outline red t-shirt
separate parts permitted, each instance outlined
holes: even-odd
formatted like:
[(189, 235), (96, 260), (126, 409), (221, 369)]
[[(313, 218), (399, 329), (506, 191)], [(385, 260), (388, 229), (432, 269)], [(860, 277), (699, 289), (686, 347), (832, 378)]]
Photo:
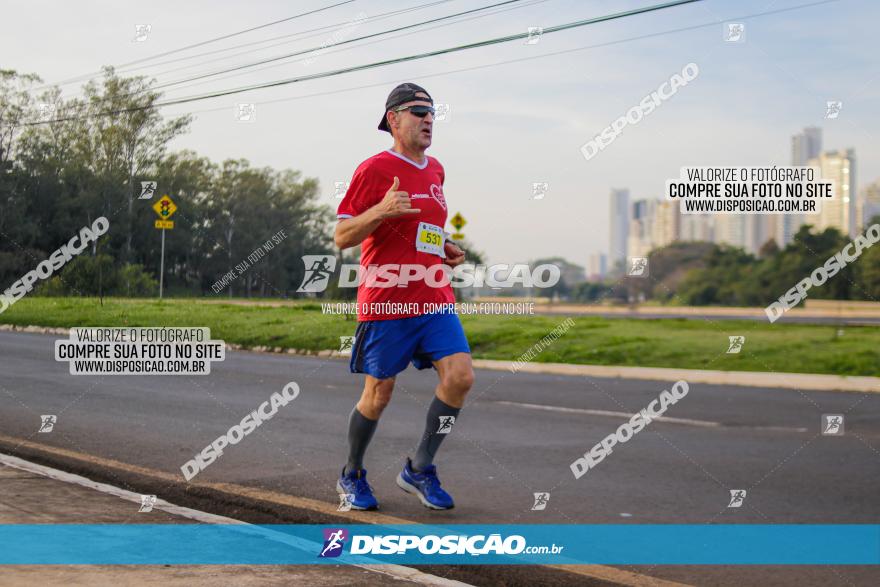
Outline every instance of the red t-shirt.
[[(443, 167), (434, 157), (428, 157), (422, 166), (395, 152), (388, 150), (371, 157), (358, 166), (337, 212), (339, 220), (359, 215), (380, 202), (392, 185), (395, 176), (399, 178), (398, 190), (408, 192), (413, 208), (422, 210), (418, 213), (386, 219), (363, 241), (360, 262), (362, 273), (365, 277), (358, 287), (358, 321), (400, 319), (419, 315), (432, 304), (444, 304), (455, 303), (451, 285), (432, 287), (426, 280), (436, 284), (441, 276), (439, 267), (432, 273), (429, 268), (444, 264), (441, 256), (415, 249), (420, 223), (429, 223), (443, 230), (447, 217), (447, 207), (442, 188), (445, 177)], [(370, 266), (413, 264), (424, 266), (428, 272), (427, 279), (410, 279), (405, 286), (385, 287), (368, 287), (367, 270)], [(378, 273), (380, 282), (386, 280)], [(383, 311), (393, 306), (393, 311)]]

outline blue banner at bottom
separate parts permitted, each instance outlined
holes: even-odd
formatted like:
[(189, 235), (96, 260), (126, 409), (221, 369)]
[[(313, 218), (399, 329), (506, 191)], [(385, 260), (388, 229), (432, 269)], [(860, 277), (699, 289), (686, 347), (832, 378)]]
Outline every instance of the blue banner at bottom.
[(474, 525), (231, 525), (182, 524), (108, 525), (46, 525), (0, 525), (0, 564), (250, 564), (592, 564), (665, 565), (874, 565), (880, 563), (880, 525)]

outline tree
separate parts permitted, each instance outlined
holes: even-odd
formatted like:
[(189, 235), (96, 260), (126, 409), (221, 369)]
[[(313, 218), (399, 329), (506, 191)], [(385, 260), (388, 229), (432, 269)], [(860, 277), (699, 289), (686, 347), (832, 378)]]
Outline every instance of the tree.
[[(39, 231), (27, 214), (27, 200), (17, 196), (23, 187), (32, 181), (20, 165), (15, 165), (20, 143), (19, 139), (26, 129), (26, 124), (37, 122), (39, 115), (32, 93), (32, 86), (40, 82), (40, 78), (33, 74), (19, 74), (12, 70), (0, 70), (0, 211), (0, 237), (16, 247), (20, 254), (34, 246), (35, 238), (24, 238), (25, 235), (35, 236)], [(12, 259), (0, 259), (0, 277), (5, 279), (10, 272), (18, 272), (19, 261)]]
[(607, 298), (614, 290), (605, 284), (592, 282), (582, 282), (572, 287), (570, 297), (572, 301), (585, 302), (594, 302)]
[(873, 301), (880, 301), (880, 246), (876, 244), (862, 254), (859, 263), (859, 278), (858, 282), (859, 286), (855, 291), (862, 297), (866, 297)]
[(623, 278), (627, 297), (631, 299), (637, 299), (641, 297), (666, 301), (675, 300), (682, 282), (690, 271), (705, 267), (707, 258), (716, 250), (716, 245), (704, 242), (675, 242), (651, 251), (648, 255), (648, 277), (640, 279), (627, 277)]
[(41, 114), (35, 106), (32, 94), (32, 86), (42, 81), (36, 74), (19, 74), (13, 70), (6, 70), (0, 69), (0, 169), (14, 160), (15, 149), (18, 138), (24, 129), (26, 124), (36, 122)]
[(694, 269), (686, 275), (679, 289), (679, 296), (684, 303), (690, 305), (711, 305), (715, 304), (732, 305), (749, 305), (757, 300), (748, 286), (755, 261), (753, 256), (736, 247), (713, 245), (705, 261), (705, 267)]
[(771, 238), (766, 241), (760, 248), (758, 254), (759, 258), (763, 258), (762, 259), (775, 256), (779, 253), (780, 249), (775, 239)]
[(537, 290), (537, 295), (541, 297), (558, 298), (568, 299), (573, 286), (586, 281), (585, 271), (583, 267), (568, 261), (561, 257), (556, 257), (539, 259), (529, 263), (530, 269), (532, 270), (541, 265), (552, 265), (558, 268), (560, 275), (559, 281), (554, 286), (546, 288), (541, 288)]
[[(773, 284), (773, 292), (766, 292), (773, 299), (781, 295), (799, 281), (810, 274), (827, 260), (838, 252), (850, 241), (836, 229), (828, 228), (819, 233), (813, 232), (811, 226), (805, 225), (798, 230), (791, 242), (775, 260), (776, 278)], [(820, 287), (811, 289), (809, 293), (809, 297), (823, 299), (849, 299), (853, 293), (854, 271), (853, 265), (847, 265), (836, 275)]]
[[(136, 176), (136, 185), (141, 181), (153, 180), (157, 182), (158, 194), (167, 194), (174, 200), (180, 210), (175, 217), (175, 229), (166, 232), (166, 271), (165, 280), (168, 285), (168, 291), (180, 293), (184, 291), (200, 294), (204, 288), (209, 288), (213, 281), (206, 283), (214, 274), (205, 253), (214, 244), (204, 235), (212, 219), (207, 209), (212, 195), (212, 188), (218, 165), (192, 151), (186, 150), (164, 156), (150, 176)], [(154, 272), (158, 271), (161, 240), (157, 230), (151, 228), (156, 217), (150, 208), (156, 200), (143, 200), (143, 211), (136, 213), (136, 224), (145, 227), (138, 234), (146, 232), (146, 242), (136, 243), (137, 249), (145, 252), (139, 258)]]
[[(873, 301), (880, 301), (880, 243), (876, 243), (870, 248), (863, 252), (859, 260), (856, 272), (857, 276), (857, 284), (856, 293)], [(871, 227), (880, 223), (880, 215), (876, 215), (868, 222), (866, 226)]]
[(319, 189), (315, 179), (302, 179), (299, 172), (287, 170), (277, 172), (270, 169), (255, 169), (245, 160), (226, 160), (212, 181), (211, 196), (204, 201), (205, 225), (201, 227), (199, 240), (207, 254), (208, 275), (212, 275), (210, 283), (246, 260), (247, 256), (260, 247), (276, 232), (283, 229), (288, 236), (254, 268), (248, 267), (227, 289), (230, 297), (239, 289), (249, 296), (255, 287), (259, 295), (285, 296), (290, 285), (300, 283), (304, 274), (301, 259), (304, 254), (332, 254), (333, 250), (328, 228), (332, 213), (329, 208), (317, 204)]
[(83, 89), (85, 101), (80, 113), (89, 121), (85, 132), (80, 136), (79, 151), (99, 180), (105, 215), (115, 217), (121, 206), (125, 208), (125, 260), (132, 263), (132, 244), (134, 239), (133, 210), (136, 197), (134, 178), (154, 169), (161, 159), (172, 139), (186, 131), (192, 116), (186, 115), (166, 121), (155, 106), (162, 94), (151, 89), (155, 82), (142, 76), (125, 78), (118, 77), (112, 67), (105, 67), (102, 81), (90, 81)]

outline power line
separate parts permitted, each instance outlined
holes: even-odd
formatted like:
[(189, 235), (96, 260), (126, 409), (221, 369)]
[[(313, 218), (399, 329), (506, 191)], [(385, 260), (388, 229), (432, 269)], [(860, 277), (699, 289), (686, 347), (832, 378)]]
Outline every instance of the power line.
[[(456, 25), (466, 22), (502, 13), (529, 7), (549, 1), (550, 0), (528, 0), (526, 3), (497, 10), (489, 13), (477, 15), (450, 23), (441, 24), (423, 29), (418, 31), (414, 31), (393, 36), (383, 39), (378, 39), (353, 47), (349, 47), (341, 48), (325, 52), (328, 54), (333, 54), (362, 48), (373, 44), (386, 42), (415, 34), (422, 34), (429, 31)], [(175, 90), (181, 90), (193, 87), (244, 75), (255, 73), (278, 67), (300, 62), (303, 60), (299, 60), (288, 63), (278, 63), (250, 71), (235, 73), (213, 80), (207, 80), (190, 84), (175, 88)]]
[[(412, 24), (386, 30), (334, 43), (333, 47), (347, 44), (388, 34), (402, 31), (453, 18), (519, 2), (523, 0), (504, 0), (495, 4), (456, 13)], [(319, 50), (325, 47), (312, 47), (283, 55), (257, 61), (201, 75), (165, 83), (151, 88), (157, 90), (192, 81), (262, 65)]]
[[(337, 3), (267, 23), (238, 31), (189, 45), (157, 54), (119, 65), (118, 68), (123, 68), (173, 54), (202, 46), (272, 26), (331, 9), (343, 5), (357, 1), (355, 0), (345, 0)], [(61, 86), (92, 78), (102, 73), (98, 71), (68, 79), (54, 84), (48, 84), (40, 87), (40, 89), (54, 85)]]
[[(529, 32), (509, 35), (472, 43), (422, 53), (309, 75), (258, 84), (200, 95), (180, 98), (162, 102), (157, 102), (155, 106), (164, 106), (185, 103), (236, 94), (258, 89), (288, 85), (294, 83), (333, 76), (406, 62), (518, 40), (529, 37)], [(543, 29), (542, 34), (548, 34), (650, 12), (692, 3), (704, 0), (674, 0), (665, 3), (559, 25)], [(134, 108), (138, 110), (144, 108)]]
[[(172, 86), (210, 77), (224, 73), (248, 69), (260, 64), (274, 62), (294, 56), (319, 51), (325, 47), (322, 46), (306, 49), (286, 55), (211, 73), (182, 79), (176, 81), (149, 87), (142, 90), (128, 93), (116, 97), (121, 98), (137, 95), (144, 92), (160, 90)], [(524, 0), (505, 0), (498, 3), (420, 22), (375, 33), (346, 41), (336, 43), (330, 46), (335, 47), (364, 39), (376, 37), (399, 31), (420, 27), (431, 23), (438, 22), (464, 15), (472, 14), (481, 12), (502, 6), (514, 4)], [(200, 84), (190, 84), (190, 86)]]
[[(293, 33), (273, 37), (268, 39), (260, 40), (197, 54), (156, 63), (146, 67), (155, 67), (206, 56), (213, 55), (233, 50), (271, 42), (281, 39), (289, 39), (293, 37), (310, 38), (318, 35), (301, 36), (310, 33), (315, 33), (344, 26), (351, 21), (346, 21)], [(404, 9), (391, 11), (366, 18), (363, 22), (375, 22), (395, 16), (428, 8), (456, 0), (437, 0)], [(286, 44), (292, 41), (285, 41), (270, 46), (225, 56), (221, 58), (206, 61), (182, 67), (155, 73), (149, 75), (157, 76), (226, 59)], [(118, 73), (126, 69), (117, 69)]]
[[(293, 53), (210, 73), (182, 79), (146, 88), (116, 97), (121, 98), (132, 96), (149, 91), (154, 91), (177, 85), (211, 77), (225, 73), (249, 69), (262, 64), (275, 62), (295, 56), (322, 50), (326, 46), (320, 46), (298, 51)], [(335, 47), (370, 38), (382, 36), (391, 33), (420, 27), (431, 23), (438, 22), (465, 15), (481, 12), (502, 6), (518, 3), (524, 0), (505, 0), (498, 3), (420, 22), (413, 24), (386, 30), (345, 41), (337, 42), (330, 46)]]
[[(776, 14), (837, 2), (840, 0), (820, 0), (820, 1), (761, 12), (727, 18), (695, 25), (662, 31), (600, 43), (576, 47), (542, 54), (456, 69), (433, 73), (419, 75), (419, 79), (436, 77), (523, 62), (620, 44), (715, 26), (734, 20), (746, 20)], [(315, 97), (319, 97), (389, 85), (398, 81), (398, 78), (381, 82), (302, 95), (263, 101), (260, 105), (279, 103)], [(228, 110), (227, 106), (198, 110), (185, 112), (189, 114), (216, 112)]]
[[(508, 42), (528, 37), (530, 32), (504, 36), (473, 43), (387, 60), (303, 76), (237, 88), (201, 95), (180, 98), (163, 102), (157, 102), (150, 105), (116, 110), (96, 114), (95, 116), (107, 116), (198, 101), (242, 93), (254, 90), (281, 86), (299, 82), (329, 77), (411, 61)], [(704, 0), (676, 0), (669, 2), (593, 18), (576, 21), (543, 29), (542, 34), (550, 34), (561, 31), (618, 19), (701, 1)], [(79, 119), (83, 117), (67, 117), (48, 121), (24, 123), (28, 126)]]

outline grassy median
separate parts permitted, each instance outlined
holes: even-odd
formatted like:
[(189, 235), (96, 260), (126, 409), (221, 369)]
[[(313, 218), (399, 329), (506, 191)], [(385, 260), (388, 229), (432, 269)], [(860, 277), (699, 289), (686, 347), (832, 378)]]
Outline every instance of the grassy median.
[[(872, 326), (846, 327), (741, 321), (666, 319), (650, 320), (586, 316), (573, 318), (574, 325), (531, 360), (546, 362), (745, 371), (766, 371), (879, 376), (880, 372), (880, 328)], [(313, 350), (338, 349), (339, 337), (354, 334), (356, 322), (339, 315), (323, 314), (319, 302), (287, 302), (278, 307), (200, 299), (161, 300), (104, 299), (103, 305), (93, 298), (50, 298), (33, 296), (22, 299), (0, 315), (0, 323), (60, 327), (93, 326), (209, 326), (213, 338), (250, 347), (262, 346)], [(475, 358), (516, 360), (566, 319), (561, 316), (512, 316), (486, 315), (461, 317)], [(747, 339), (740, 354), (727, 354), (728, 336), (744, 335)]]

